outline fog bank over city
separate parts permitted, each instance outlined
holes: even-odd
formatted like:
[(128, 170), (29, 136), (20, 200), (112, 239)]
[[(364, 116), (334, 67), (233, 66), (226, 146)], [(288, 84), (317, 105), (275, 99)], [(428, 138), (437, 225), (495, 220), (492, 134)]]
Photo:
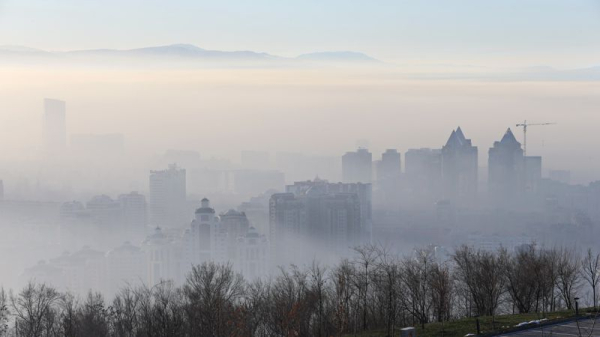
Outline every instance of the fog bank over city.
[[(128, 263), (149, 267), (101, 280), (81, 271), (105, 293), (114, 294), (124, 279), (150, 284), (164, 278), (182, 281), (191, 265), (204, 261), (233, 262), (237, 272), (267, 275), (281, 265), (292, 263), (309, 264), (313, 258), (326, 264), (351, 254), (351, 247), (369, 243), (383, 244), (404, 255), (421, 246), (433, 246), (441, 259), (462, 243), (482, 248), (515, 247), (533, 242), (551, 246), (585, 238), (595, 227), (599, 159), (594, 146), (598, 138), (595, 127), (600, 85), (595, 80), (537, 78), (526, 71), (513, 78), (501, 71), (438, 66), (425, 69), (414, 66), (389, 64), (361, 58), (344, 62), (328, 59), (272, 67), (250, 60), (218, 58), (218, 64), (208, 62), (204, 56), (159, 55), (150, 59), (128, 51), (125, 56), (92, 58), (86, 53), (73, 62), (38, 60), (31, 62), (5, 60), (0, 86), (3, 213), (3, 226), (10, 231), (4, 257), (17, 253), (20, 259), (5, 259), (2, 264), (11, 272), (4, 282), (16, 288), (29, 278), (46, 279), (84, 293), (86, 285), (62, 284), (65, 271), (54, 274), (42, 268), (64, 269), (63, 263), (97, 263), (99, 268), (115, 268), (113, 254), (132, 254)], [(246, 236), (261, 248), (256, 272), (249, 273), (237, 250)], [(160, 273), (148, 262), (157, 246), (169, 252)], [(559, 234), (574, 228), (576, 235), (566, 238)], [(527, 148), (524, 143), (523, 124), (528, 125)], [(340, 219), (324, 216), (336, 208)], [(201, 210), (210, 210), (205, 220)]]
[[(528, 145), (531, 152), (543, 155), (546, 169), (572, 169), (574, 182), (586, 183), (595, 179), (593, 174), (599, 164), (593, 146), (597, 138), (594, 127), (599, 86), (596, 81), (510, 80), (467, 78), (412, 78), (403, 70), (386, 67), (322, 67), (271, 69), (215, 69), (146, 67), (132, 70), (108, 67), (50, 67), (34, 66), (4, 67), (1, 83), (2, 150), (5, 156), (20, 160), (35, 160), (38, 154), (41, 129), (42, 97), (55, 97), (67, 101), (67, 131), (69, 135), (119, 133), (125, 135), (125, 150), (133, 160), (139, 161), (171, 149), (196, 150), (205, 158), (216, 157), (237, 161), (241, 150), (283, 151), (322, 155), (334, 155), (354, 147), (357, 140), (368, 140), (370, 149), (377, 153), (391, 147), (403, 150), (421, 147), (438, 147), (447, 139), (448, 130), (459, 124), (468, 131), (477, 147), (487, 148), (507, 128), (523, 121), (556, 123), (554, 127), (532, 129)], [(480, 167), (488, 166), (484, 157), (480, 157)], [(522, 131), (516, 130), (517, 137), (522, 141)]]
[(555, 332), (597, 327), (600, 275), (600, 113), (599, 7), (597, 1), (393, 1), (366, 2), (333, 0), (300, 2), (179, 0), (155, 1), (0, 0), (0, 336), (313, 336), (380, 335), (401, 336), (463, 336), (554, 324), (553, 318), (565, 319)]

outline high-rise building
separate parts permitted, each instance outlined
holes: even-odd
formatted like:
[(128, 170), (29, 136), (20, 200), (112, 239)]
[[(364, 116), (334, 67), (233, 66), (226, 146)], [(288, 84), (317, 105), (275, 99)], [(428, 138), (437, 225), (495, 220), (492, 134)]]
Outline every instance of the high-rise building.
[(377, 162), (376, 169), (375, 198), (378, 205), (387, 209), (396, 208), (400, 204), (401, 182), (402, 177), (401, 164), (401, 155), (396, 149), (388, 149), (382, 155), (382, 159)]
[(286, 188), (287, 193), (279, 193), (272, 196), (270, 202), (270, 243), (275, 265), (303, 262), (307, 262), (317, 254), (324, 260), (330, 257), (348, 253), (349, 248), (360, 244), (370, 239), (371, 184), (331, 184), (323, 180), (314, 181), (299, 182)]
[(525, 177), (525, 193), (530, 194), (534, 194), (539, 191), (542, 175), (542, 156), (526, 156), (524, 165)]
[(245, 235), (238, 237), (236, 244), (234, 247), (237, 251), (235, 265), (237, 270), (248, 279), (253, 279), (267, 275), (269, 266), (268, 262), (269, 246), (266, 236), (259, 233), (254, 227), (250, 227)]
[(478, 151), (476, 146), (473, 146), (470, 139), (466, 139), (460, 127), (452, 132), (446, 144), (442, 149), (442, 172), (443, 194), (444, 198), (456, 201), (462, 201), (468, 203), (475, 201), (478, 190)]
[(326, 180), (320, 179), (318, 177), (312, 180), (296, 182), (292, 185), (286, 186), (286, 192), (301, 196), (307, 194), (310, 189), (320, 190), (327, 194), (356, 194), (358, 197), (360, 205), (360, 218), (361, 216), (360, 232), (361, 240), (365, 243), (370, 242), (370, 240), (372, 229), (372, 184), (354, 183), (331, 183)]
[(154, 227), (158, 226), (167, 228), (172, 227), (184, 226), (188, 222), (185, 210), (186, 208), (186, 170), (179, 168), (173, 163), (167, 170), (151, 171), (149, 181), (149, 192), (150, 224)]
[(416, 178), (421, 176), (426, 177), (429, 179), (441, 178), (441, 149), (419, 148), (421, 149), (409, 149), (405, 154), (405, 173), (410, 176), (410, 179)]
[(156, 227), (154, 233), (148, 236), (142, 245), (142, 249), (147, 257), (147, 280), (146, 284), (153, 286), (165, 280), (172, 280), (176, 282), (180, 282), (183, 276), (183, 272), (181, 264), (182, 260), (182, 248), (180, 244), (159, 227)]
[(112, 198), (106, 195), (98, 195), (91, 198), (86, 204), (86, 209), (89, 213), (93, 222), (102, 228), (111, 231), (118, 228), (121, 218), (121, 207), (118, 201), (113, 200)]
[(188, 239), (188, 257), (190, 264), (199, 264), (211, 260), (224, 260), (226, 253), (225, 249), (222, 244), (221, 239), (219, 221), (214, 209), (210, 206), (210, 201), (206, 198), (201, 199), (201, 207), (195, 211), (195, 218), (191, 223), (191, 227)]
[(147, 224), (147, 205), (145, 196), (134, 191), (130, 193), (120, 195), (118, 198), (121, 208), (123, 223), (130, 233), (138, 235), (139, 234), (146, 234), (145, 232)]
[(140, 286), (146, 283), (147, 270), (146, 257), (141, 248), (134, 246), (129, 242), (125, 242), (124, 244), (117, 248), (110, 251), (106, 254), (107, 287), (110, 295), (116, 295), (121, 288), (128, 286)]
[(65, 149), (66, 145), (66, 106), (64, 101), (46, 98), (44, 101), (44, 112), (43, 127), (44, 145), (47, 152), (59, 152)]
[(251, 197), (248, 201), (242, 203), (237, 209), (245, 214), (248, 220), (257, 231), (261, 233), (269, 233), (269, 202), (271, 195), (278, 192), (274, 190), (270, 190), (255, 197)]
[(245, 213), (231, 209), (228, 211), (220, 215), (220, 227), (227, 235), (227, 260), (236, 261), (238, 260), (236, 245), (237, 240), (241, 237), (245, 236), (249, 232), (250, 224)]
[(441, 179), (442, 175), (441, 154), (441, 149), (436, 149), (423, 148), (419, 149), (409, 149), (405, 155), (405, 175), (406, 186), (412, 198), (429, 205), (439, 199), (441, 195)]
[(510, 128), (505, 133), (501, 140), (494, 143), (493, 147), (489, 149), (488, 168), (488, 190), (495, 203), (499, 203), (505, 205), (516, 201), (516, 197), (521, 195), (524, 190), (524, 159), (523, 150), (520, 143), (516, 139)]
[(342, 179), (344, 183), (371, 183), (372, 179), (372, 154), (366, 149), (360, 148), (354, 152), (348, 152), (342, 156)]
[(215, 210), (211, 207), (209, 199), (205, 198), (201, 202), (201, 207), (196, 210), (194, 219), (190, 227), (184, 234), (185, 249), (184, 266), (189, 269), (190, 265), (197, 265), (207, 261), (213, 261), (221, 263), (231, 263), (235, 270), (248, 277), (254, 277), (265, 274), (268, 263), (267, 255), (268, 243), (264, 235), (260, 235), (250, 224), (244, 212), (230, 210), (217, 217)]
[(387, 149), (382, 155), (379, 167), (377, 169), (377, 180), (381, 181), (389, 179), (397, 179), (401, 174), (401, 156), (399, 152), (395, 149)]

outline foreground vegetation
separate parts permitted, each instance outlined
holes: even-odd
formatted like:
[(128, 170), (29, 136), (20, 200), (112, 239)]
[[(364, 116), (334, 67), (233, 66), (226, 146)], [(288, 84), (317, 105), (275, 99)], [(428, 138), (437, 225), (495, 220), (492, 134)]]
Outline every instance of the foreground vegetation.
[(357, 248), (354, 259), (340, 261), (336, 266), (324, 267), (316, 263), (306, 268), (293, 267), (282, 269), (272, 279), (247, 281), (233, 271), (232, 266), (207, 263), (194, 267), (181, 288), (167, 281), (151, 287), (125, 287), (109, 302), (99, 294), (91, 292), (83, 299), (56, 290), (49, 285), (31, 283), (17, 293), (0, 291), (0, 336), (130, 337), (227, 336), (397, 336), (401, 327), (414, 326), (419, 328), (419, 336), (460, 336), (476, 332), (475, 317), (480, 317), (481, 330), (485, 333), (535, 319), (561, 317), (573, 312), (577, 297), (587, 291), (591, 294), (594, 307), (600, 266), (600, 255), (588, 252), (583, 258), (570, 249), (539, 249), (534, 245), (526, 245), (512, 254), (502, 249), (496, 252), (478, 251), (468, 247), (459, 247), (449, 261), (444, 262), (437, 259), (431, 250), (420, 250), (408, 257), (399, 257), (380, 247), (370, 246)]

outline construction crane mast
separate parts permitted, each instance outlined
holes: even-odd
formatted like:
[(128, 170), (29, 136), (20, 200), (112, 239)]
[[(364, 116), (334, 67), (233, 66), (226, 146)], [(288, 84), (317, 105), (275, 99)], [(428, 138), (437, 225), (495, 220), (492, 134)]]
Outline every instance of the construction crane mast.
[(527, 150), (527, 128), (530, 126), (540, 126), (553, 125), (557, 123), (529, 123), (525, 120), (523, 123), (517, 124), (516, 123), (516, 127), (522, 127), (523, 129), (523, 151), (525, 156), (526, 156)]

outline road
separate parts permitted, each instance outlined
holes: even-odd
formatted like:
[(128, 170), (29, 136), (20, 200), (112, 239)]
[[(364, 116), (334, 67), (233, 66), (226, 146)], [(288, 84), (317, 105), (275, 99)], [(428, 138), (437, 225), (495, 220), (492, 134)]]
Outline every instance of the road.
[(523, 337), (567, 337), (571, 336), (594, 337), (600, 337), (600, 319), (596, 320), (590, 319), (586, 319), (582, 320), (578, 323), (574, 321), (544, 326), (543, 328), (539, 327), (535, 327), (530, 329), (517, 332), (500, 335), (498, 336)]

